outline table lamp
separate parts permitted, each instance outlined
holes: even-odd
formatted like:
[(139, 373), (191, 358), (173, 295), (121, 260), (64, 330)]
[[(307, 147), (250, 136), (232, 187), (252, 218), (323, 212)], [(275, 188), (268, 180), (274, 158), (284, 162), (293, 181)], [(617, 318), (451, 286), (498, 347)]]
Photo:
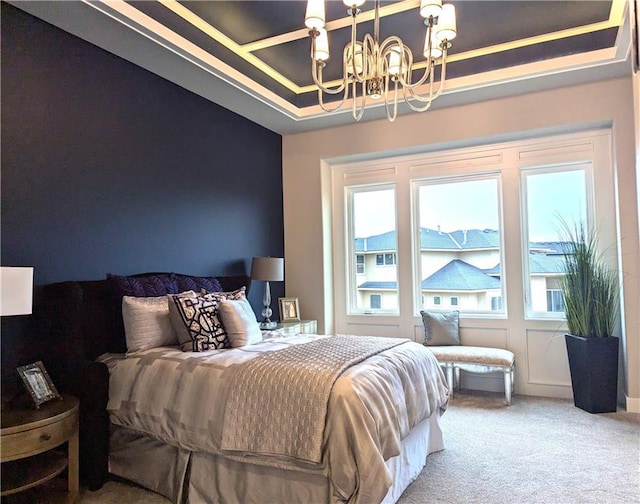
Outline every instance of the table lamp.
[(32, 313), (33, 281), (33, 267), (0, 267), (0, 316), (26, 315)]
[(276, 323), (271, 321), (272, 310), (270, 306), (271, 304), (271, 295), (269, 282), (274, 281), (284, 281), (284, 262), (283, 258), (267, 257), (253, 257), (251, 271), (251, 280), (258, 280), (265, 282), (263, 298), (263, 307), (262, 314), (263, 320), (260, 325), (260, 329), (272, 329), (276, 327)]

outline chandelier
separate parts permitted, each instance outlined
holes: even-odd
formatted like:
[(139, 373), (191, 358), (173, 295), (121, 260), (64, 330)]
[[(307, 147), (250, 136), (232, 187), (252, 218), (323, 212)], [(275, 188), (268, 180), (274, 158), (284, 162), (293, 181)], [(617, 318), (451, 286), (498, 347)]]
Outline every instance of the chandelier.
[[(457, 33), (454, 5), (450, 4), (442, 5), (442, 0), (421, 0), (419, 13), (424, 19), (426, 31), (423, 55), (426, 59), (424, 73), (417, 81), (413, 82), (414, 58), (411, 51), (398, 36), (391, 36), (379, 42), (379, 18), (380, 0), (375, 0), (374, 25), (374, 35), (366, 34), (362, 42), (356, 40), (356, 19), (365, 0), (343, 0), (351, 19), (351, 41), (344, 47), (342, 62), (343, 71), (341, 81), (330, 83), (323, 83), (323, 70), (330, 55), (328, 37), (325, 27), (325, 17), (324, 0), (308, 0), (305, 21), (311, 40), (312, 77), (318, 91), (319, 104), (325, 112), (338, 111), (346, 102), (351, 88), (353, 117), (357, 122), (362, 118), (368, 99), (376, 100), (383, 99), (388, 120), (393, 123), (397, 115), (398, 98), (403, 98), (411, 110), (418, 112), (426, 111), (434, 100), (442, 94), (446, 73), (447, 51)], [(434, 71), (437, 59), (441, 59), (440, 84), (434, 94)], [(330, 107), (322, 99), (325, 93), (329, 95), (343, 94), (342, 99)], [(418, 93), (418, 88), (429, 83), (423, 94)]]

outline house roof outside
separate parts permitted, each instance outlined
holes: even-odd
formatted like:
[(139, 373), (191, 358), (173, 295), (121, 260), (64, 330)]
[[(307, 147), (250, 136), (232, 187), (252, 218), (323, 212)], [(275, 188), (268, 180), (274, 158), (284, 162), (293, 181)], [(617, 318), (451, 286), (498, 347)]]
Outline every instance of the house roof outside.
[[(443, 290), (472, 291), (495, 289), (500, 289), (501, 263), (496, 264), (493, 268), (482, 269), (456, 258), (422, 281), (422, 290), (439, 291)], [(421, 249), (433, 251), (462, 251), (498, 249), (500, 237), (498, 231), (489, 229), (458, 230), (448, 233), (428, 228), (420, 228)], [(530, 259), (529, 272), (534, 275), (552, 275), (560, 273), (564, 270), (564, 244), (560, 242), (530, 242)], [(396, 250), (396, 234), (394, 230), (384, 233), (354, 240), (356, 253), (381, 253)], [(366, 281), (357, 287), (360, 289), (397, 290), (397, 281)]]
[(501, 285), (500, 279), (487, 275), (484, 271), (461, 260), (453, 260), (434, 273), (422, 282), (422, 290), (437, 291), (445, 290), (466, 291), (470, 291), (496, 289), (500, 289)]
[(359, 289), (364, 289), (385, 290), (397, 290), (397, 282), (393, 281), (366, 281), (358, 286)]
[[(500, 241), (498, 230), (484, 229), (458, 230), (451, 232), (443, 232), (436, 229), (420, 228), (420, 245), (422, 250), (453, 250), (498, 249)], [(381, 234), (355, 239), (355, 252), (381, 252), (396, 249), (396, 231), (390, 231)]]

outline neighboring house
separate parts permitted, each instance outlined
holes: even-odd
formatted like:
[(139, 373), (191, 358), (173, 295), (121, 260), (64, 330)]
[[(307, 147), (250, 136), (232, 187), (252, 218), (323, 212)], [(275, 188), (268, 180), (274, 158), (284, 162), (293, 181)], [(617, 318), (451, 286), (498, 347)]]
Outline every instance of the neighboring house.
[[(459, 309), (465, 311), (501, 311), (503, 306), (502, 300), (499, 234), (497, 230), (485, 229), (458, 230), (450, 232), (425, 228), (420, 228), (420, 248), (422, 307), (426, 309)], [(396, 236), (394, 231), (384, 233), (355, 240), (356, 262), (356, 282), (359, 298), (357, 304), (374, 310), (397, 307)], [(543, 312), (563, 312), (562, 296), (558, 284), (558, 279), (563, 270), (562, 242), (531, 242), (530, 247), (530, 271), (533, 310)]]

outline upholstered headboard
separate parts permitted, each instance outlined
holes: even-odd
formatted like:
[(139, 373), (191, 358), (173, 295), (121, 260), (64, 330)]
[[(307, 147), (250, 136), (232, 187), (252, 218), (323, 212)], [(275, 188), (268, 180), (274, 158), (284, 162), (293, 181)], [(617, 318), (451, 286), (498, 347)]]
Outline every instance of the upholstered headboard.
[(35, 300), (38, 304), (38, 311), (55, 342), (57, 357), (66, 360), (93, 360), (105, 352), (126, 352), (126, 347), (122, 311), (123, 284), (129, 290), (140, 291), (132, 295), (152, 296), (176, 293), (187, 288), (208, 287), (217, 281), (222, 290), (229, 291), (245, 286), (247, 293), (250, 287), (250, 278), (245, 275), (209, 277), (201, 277), (172, 273), (144, 273), (127, 277), (110, 275), (105, 280), (85, 281), (69, 281), (45, 285), (40, 288)]

